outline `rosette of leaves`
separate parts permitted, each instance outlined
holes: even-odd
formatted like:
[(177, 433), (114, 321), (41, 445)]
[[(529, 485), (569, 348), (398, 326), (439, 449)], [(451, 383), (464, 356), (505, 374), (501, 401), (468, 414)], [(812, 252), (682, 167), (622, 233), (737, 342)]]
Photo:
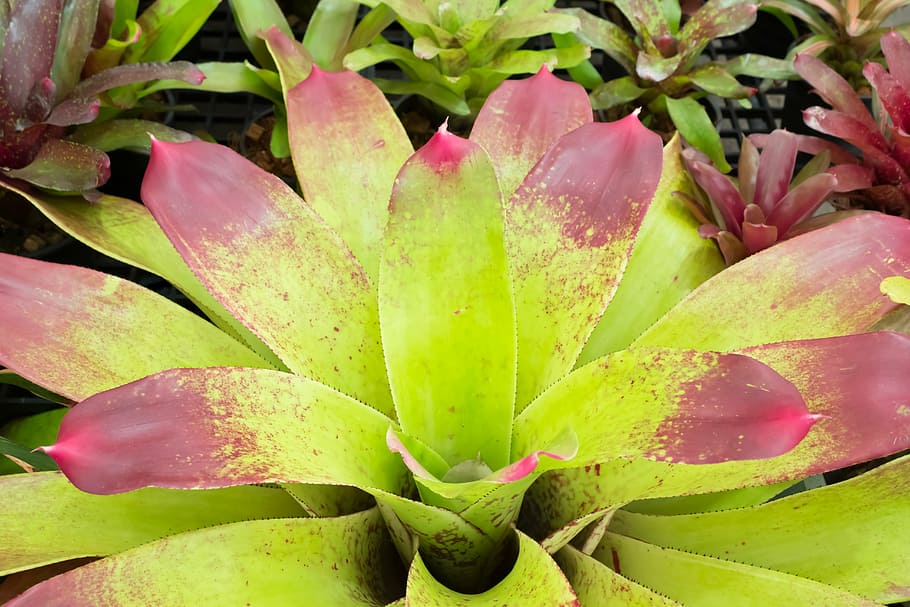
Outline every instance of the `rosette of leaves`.
[[(742, 143), (738, 164), (738, 178), (726, 177), (702, 154), (691, 147), (682, 152), (684, 164), (700, 188), (697, 197), (679, 193), (702, 223), (698, 234), (716, 241), (728, 266), (806, 229), (806, 222), (834, 192), (854, 189), (860, 184), (841, 181), (828, 171), (830, 164), (830, 151), (824, 150), (810, 161), (794, 176), (800, 137), (785, 130), (777, 129), (770, 134), (745, 138)], [(812, 219), (811, 227), (817, 228), (842, 218), (840, 213), (828, 214)], [(762, 152), (752, 143), (751, 138), (758, 139)], [(712, 218), (715, 210), (718, 218)]]
[(851, 147), (842, 146), (810, 137), (801, 138), (801, 149), (814, 153), (826, 148), (839, 155), (841, 161), (834, 169), (859, 184), (848, 193), (850, 205), (906, 216), (910, 214), (910, 103), (910, 42), (895, 30), (882, 37), (881, 42), (888, 69), (875, 62), (868, 62), (862, 71), (875, 91), (872, 112), (844, 78), (816, 57), (809, 55), (799, 55), (794, 62), (797, 70), (831, 108), (813, 106), (803, 111), (805, 124), (817, 131), (840, 139)]
[(196, 30), (187, 28), (189, 20), (195, 22), (197, 30), (214, 6), (212, 2), (160, 0), (147, 9), (136, 22), (136, 2), (115, 3), (110, 0), (24, 0), (0, 5), (0, 46), (2, 53), (0, 80), (0, 184), (4, 189), (10, 179), (22, 180), (38, 187), (59, 192), (88, 192), (108, 181), (110, 163), (105, 151), (121, 148), (149, 149), (149, 131), (164, 139), (185, 140), (188, 136), (153, 122), (114, 117), (136, 106), (144, 88), (136, 84), (162, 78), (200, 82), (204, 75), (188, 62), (168, 62)]
[(123, 279), (79, 268), (5, 256), (0, 267), (0, 361), (25, 378), (74, 402), (47, 451), (63, 469), (0, 478), (0, 571), (10, 573), (88, 555), (101, 558), (35, 585), (7, 605), (314, 604), (381, 605), (698, 605), (739, 593), (745, 607), (790, 601), (865, 606), (907, 595), (906, 536), (906, 458), (839, 486), (764, 504), (785, 486), (813, 474), (904, 449), (910, 338), (866, 329), (899, 307), (879, 293), (880, 278), (910, 272), (910, 222), (872, 213), (794, 238), (724, 271), (713, 244), (695, 235), (693, 219), (670, 193), (686, 187), (676, 141), (667, 148), (633, 116), (614, 123), (594, 123), (585, 90), (547, 74), (501, 84), (482, 109), (468, 140), (441, 130), (416, 153), (380, 90), (355, 73), (311, 70), (274, 29), (266, 37), (285, 78), (291, 144), (304, 198), (226, 148), (203, 142), (155, 143), (143, 188), (144, 206), (107, 196), (92, 206), (58, 205), (59, 197), (32, 195), (31, 201), (98, 248), (156, 269), (189, 293), (208, 292), (213, 324)]
[(643, 120), (651, 126), (665, 131), (668, 123), (682, 134), (690, 144), (703, 152), (724, 172), (729, 171), (714, 120), (700, 100), (709, 95), (740, 100), (745, 104), (755, 90), (736, 79), (744, 75), (762, 78), (790, 78), (794, 76), (790, 62), (754, 54), (744, 54), (728, 60), (705, 60), (702, 53), (712, 40), (744, 31), (756, 21), (757, 4), (748, 0), (709, 0), (685, 17), (678, 2), (655, 2), (648, 0), (613, 0), (625, 19), (623, 25), (597, 17), (582, 9), (560, 9), (561, 13), (578, 17), (582, 26), (573, 36), (556, 37), (557, 46), (576, 39), (603, 51), (628, 74), (606, 81), (593, 70), (580, 68), (571, 72), (576, 79), (590, 89), (594, 109), (626, 113), (629, 108), (644, 107)]
[(907, 4), (901, 0), (761, 0), (761, 7), (777, 10), (796, 18), (809, 30), (809, 34), (793, 48), (792, 54), (802, 53), (817, 56), (848, 80), (855, 91), (867, 87), (868, 83), (862, 72), (864, 63), (869, 60), (881, 60), (880, 38), (893, 28), (905, 35), (910, 34), (910, 24), (887, 26), (883, 24), (898, 10)]

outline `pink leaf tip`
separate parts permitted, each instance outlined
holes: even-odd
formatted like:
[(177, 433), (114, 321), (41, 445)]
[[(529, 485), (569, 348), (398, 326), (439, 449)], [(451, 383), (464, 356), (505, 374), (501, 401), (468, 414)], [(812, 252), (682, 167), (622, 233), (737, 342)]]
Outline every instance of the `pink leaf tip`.
[(474, 143), (449, 132), (447, 127), (448, 119), (446, 119), (429, 141), (415, 153), (415, 157), (419, 158), (436, 171), (455, 168), (450, 165), (457, 165), (477, 147)]

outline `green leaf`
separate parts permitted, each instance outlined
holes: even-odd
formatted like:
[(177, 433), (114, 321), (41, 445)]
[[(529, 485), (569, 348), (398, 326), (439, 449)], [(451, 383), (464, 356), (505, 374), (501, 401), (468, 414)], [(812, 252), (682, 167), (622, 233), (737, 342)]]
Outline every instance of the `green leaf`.
[(387, 449), (384, 436), (392, 421), (370, 407), (312, 380), (276, 371), (244, 368), (211, 367), (199, 369), (172, 369), (91, 397), (74, 407), (64, 419), (55, 445), (43, 447), (75, 485), (88, 492), (111, 494), (149, 486), (186, 489), (211, 488), (258, 483), (294, 483), (339, 484), (401, 492), (407, 473), (398, 455)]
[(523, 607), (566, 607), (579, 605), (570, 585), (552, 558), (533, 540), (516, 530), (518, 547), (516, 562), (505, 578), (491, 589), (475, 594), (474, 590), (466, 589), (470, 594), (464, 594), (440, 584), (429, 571), (419, 554), (412, 563), (407, 584), (407, 600), (409, 604), (431, 607), (497, 607), (508, 604), (519, 604)]
[(629, 73), (633, 73), (635, 64), (639, 51), (631, 37), (619, 26), (605, 19), (601, 19), (582, 9), (558, 9), (562, 12), (570, 14), (579, 18), (582, 27), (575, 35), (580, 41), (603, 51), (620, 65)]
[(142, 32), (140, 39), (128, 47), (124, 54), (122, 63), (154, 62), (169, 61), (192, 39), (219, 4), (219, 0), (158, 0), (142, 13), (137, 20)]
[(726, 173), (731, 169), (725, 158), (724, 152), (717, 129), (710, 119), (704, 106), (690, 96), (677, 99), (665, 95), (667, 111), (674, 125), (689, 144), (695, 147), (706, 154), (720, 171)]
[(728, 350), (778, 341), (845, 335), (865, 330), (897, 306), (881, 295), (879, 284), (883, 277), (910, 274), (910, 223), (878, 214), (865, 214), (847, 218), (830, 226), (794, 237), (747, 258), (706, 282), (670, 311), (636, 341), (636, 345), (658, 345)]
[(243, 343), (262, 358), (265, 364), (280, 369), (286, 368), (263, 343), (224, 309), (193, 274), (174, 249), (145, 206), (127, 199), (104, 195), (90, 204), (72, 197), (50, 195), (12, 186), (11, 189), (27, 199), (58, 226), (72, 236), (96, 250), (124, 263), (150, 272), (167, 280), (183, 293), (220, 328)]
[(330, 519), (290, 519), (247, 521), (188, 532), (162, 539), (78, 568), (37, 585), (7, 605), (14, 607), (25, 605), (80, 607), (104, 604), (110, 607), (144, 607), (150, 605), (256, 605), (260, 607), (283, 607), (303, 600), (312, 604), (380, 607), (400, 596), (403, 589), (403, 573), (377, 511), (373, 509), (362, 513)]
[(0, 349), (0, 363), (45, 388), (75, 401), (161, 370), (177, 367), (226, 365), (265, 366), (264, 361), (237, 341), (198, 316), (161, 296), (123, 279), (75, 266), (66, 266), (1, 254), (4, 270), (0, 282), (0, 331), (4, 336)]
[(689, 75), (693, 83), (699, 87), (713, 94), (723, 98), (729, 98), (742, 99), (750, 97), (756, 90), (751, 87), (743, 85), (728, 71), (716, 64), (710, 64), (694, 69)]
[(452, 466), (479, 456), (493, 470), (509, 464), (509, 443), (515, 391), (515, 322), (503, 235), (501, 195), (491, 161), (479, 145), (446, 132), (443, 128), (404, 165), (395, 182), (380, 268), (379, 301), (384, 353), (398, 417), (404, 431), (424, 441)]
[[(0, 427), (0, 453), (7, 453), (33, 466), (38, 470), (56, 470), (57, 466), (46, 454), (31, 451), (40, 446), (50, 444), (56, 439), (60, 421), (68, 409), (60, 408), (26, 417), (15, 419)], [(5, 474), (12, 472), (23, 472), (20, 467), (6, 458), (1, 458), (0, 463), (0, 471)]]
[(0, 435), (0, 475), (16, 474), (25, 471), (29, 472), (54, 470), (58, 469), (53, 460), (41, 453), (36, 453), (30, 448)]
[(343, 391), (389, 414), (392, 406), (379, 336), (379, 323), (375, 293), (366, 274), (343, 241), (287, 184), (226, 147), (199, 141), (176, 144), (155, 141), (143, 184), (142, 198), (188, 266), (235, 317), (262, 339), (291, 370)]
[(633, 77), (629, 76), (625, 76), (611, 80), (600, 85), (591, 92), (591, 101), (593, 109), (608, 109), (632, 102), (646, 92), (648, 91), (639, 87)]
[(162, 90), (177, 89), (182, 89), (221, 93), (249, 93), (257, 95), (274, 103), (281, 104), (282, 98), (279, 91), (267, 84), (263, 79), (261, 71), (248, 63), (230, 62), (212, 62), (196, 64), (198, 68), (205, 74), (205, 80), (200, 84), (193, 84), (178, 80), (160, 80), (143, 89), (141, 95), (146, 96)]
[(880, 286), (882, 293), (888, 296), (892, 301), (906, 305), (910, 305), (910, 279), (903, 276), (892, 276), (884, 279)]
[(90, 123), (79, 127), (69, 136), (69, 140), (84, 145), (106, 152), (123, 149), (139, 152), (149, 153), (151, 137), (167, 141), (178, 142), (191, 140), (193, 136), (188, 133), (171, 128), (161, 123), (147, 120), (129, 119), (120, 119), (101, 122)]
[(659, 181), (662, 151), (659, 137), (642, 126), (634, 116), (615, 123), (589, 123), (563, 136), (533, 169), (506, 207), (506, 238), (515, 298), (519, 356), (517, 405), (519, 411), (537, 395), (572, 368), (586, 340), (609, 301), (625, 267), (636, 232)]
[(272, 27), (276, 27), (288, 38), (293, 40), (294, 36), (281, 9), (275, 0), (228, 0), (234, 21), (247, 47), (261, 67), (271, 70), (277, 70), (277, 66), (259, 33)]
[(714, 243), (700, 237), (697, 232), (699, 222), (674, 193), (678, 191), (691, 193), (693, 185), (679, 157), (681, 144), (678, 136), (664, 147), (662, 175), (657, 190), (644, 218), (633, 248), (630, 259), (613, 299), (586, 343), (578, 361), (579, 366), (602, 356), (628, 347), (637, 337), (700, 284), (724, 269), (724, 262)]
[[(53, 62), (49, 76), (56, 88), (55, 92), (57, 100), (65, 98), (79, 82), (86, 56), (92, 49), (92, 43), (99, 10), (99, 0), (72, 0), (63, 4), (61, 9), (45, 7), (46, 14), (60, 10), (56, 49), (47, 49), (53, 52)], [(1, 27), (6, 30), (8, 26), (4, 22)], [(3, 40), (0, 36), (0, 49), (3, 45)], [(58, 2), (56, 6), (62, 6)]]
[(0, 369), (0, 384), (6, 384), (20, 387), (43, 399), (60, 405), (64, 405), (68, 406), (72, 404), (72, 401), (47, 390), (20, 376), (7, 369)]
[(357, 0), (321, 0), (317, 5), (308, 23), (306, 32), (303, 39), (303, 44), (312, 56), (314, 60), (321, 68), (332, 71), (342, 70), (341, 64), (346, 46), (354, 28), (360, 4)]
[(745, 53), (723, 63), (723, 69), (733, 76), (744, 75), (769, 79), (794, 79), (798, 77), (793, 67), (792, 60), (778, 59), (761, 55)]
[(910, 530), (904, 522), (910, 515), (910, 455), (844, 482), (800, 493), (755, 507), (714, 513), (679, 516), (654, 516), (618, 511), (612, 520), (611, 530), (661, 546), (694, 552), (776, 570), (825, 583), (871, 599), (878, 603), (890, 603), (910, 598), (910, 572), (905, 565)]
[[(350, 72), (335, 73), (314, 69), (307, 79), (286, 93), (291, 152), (303, 195), (307, 202), (347, 244), (365, 270), (375, 288), (378, 283), (379, 262), (383, 233), (388, 217), (389, 199), (398, 170), (413, 152), (408, 136), (385, 97), (369, 80)], [(351, 159), (357, 159), (357, 180), (351, 184)]]
[(553, 556), (568, 579), (582, 604), (586, 607), (682, 607), (682, 605), (659, 594), (618, 574), (608, 567), (595, 559), (570, 546), (566, 546)]
[(116, 496), (96, 496), (78, 491), (60, 472), (39, 472), (0, 477), (0, 575), (83, 556), (104, 556), (122, 551), (162, 537), (213, 525), (258, 518), (295, 517), (303, 514), (296, 502), (280, 489), (261, 487), (239, 487), (206, 491), (182, 491), (146, 489)]
[(821, 583), (776, 571), (659, 547), (617, 534), (608, 532), (603, 543), (595, 551), (592, 556), (626, 577), (688, 607), (713, 607), (728, 604), (731, 597), (736, 597), (736, 607), (766, 607), (770, 605), (793, 605), (796, 599), (799, 605), (834, 607), (874, 607), (875, 603)]
[(282, 30), (274, 26), (258, 34), (265, 40), (269, 52), (277, 65), (281, 88), (285, 101), (288, 92), (308, 77), (313, 66), (313, 60), (306, 49), (291, 36), (284, 34)]
[(63, 139), (49, 139), (41, 148), (31, 163), (19, 169), (5, 169), (2, 176), (3, 185), (5, 189), (9, 178), (21, 179), (40, 188), (59, 193), (77, 193), (94, 189), (104, 184), (110, 176), (110, 160), (102, 151)]
[(420, 95), (446, 111), (458, 116), (467, 116), (471, 114), (471, 109), (462, 95), (454, 92), (445, 86), (433, 82), (415, 81), (408, 81), (374, 78), (373, 82), (380, 90), (389, 95)]

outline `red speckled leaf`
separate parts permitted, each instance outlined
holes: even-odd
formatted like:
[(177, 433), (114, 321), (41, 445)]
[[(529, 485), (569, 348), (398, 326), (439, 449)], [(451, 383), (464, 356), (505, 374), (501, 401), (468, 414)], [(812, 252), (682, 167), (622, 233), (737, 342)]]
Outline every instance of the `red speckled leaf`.
[(374, 292), (365, 273), (340, 238), (283, 182), (227, 148), (200, 141), (173, 144), (155, 140), (142, 191), (143, 200), (192, 271), (223, 306), (273, 350), (292, 371), (333, 386), (387, 413), (392, 410), (379, 337), (378, 314)]
[(392, 194), (380, 269), (379, 302), (384, 352), (398, 417), (404, 431), (422, 440), (451, 466), (478, 456), (493, 470), (509, 465), (509, 442), (515, 391), (515, 324), (506, 253), (503, 242), (502, 204), (494, 170), (487, 153), (477, 144), (441, 130), (402, 167)]
[(793, 383), (813, 414), (821, 417), (801, 443), (788, 453), (770, 460), (729, 462), (708, 466), (684, 466), (638, 460), (552, 472), (539, 479), (527, 498), (529, 508), (543, 512), (554, 529), (601, 508), (625, 504), (636, 499), (725, 491), (745, 487), (770, 486), (765, 500), (780, 491), (772, 485), (782, 481), (790, 481), (868, 461), (910, 448), (910, 435), (907, 431), (910, 418), (906, 396), (910, 390), (910, 338), (894, 333), (880, 332), (833, 338), (765, 345), (745, 350), (749, 356), (765, 363)]
[(247, 521), (201, 529), (168, 537), (78, 568), (39, 584), (10, 602), (6, 607), (136, 607), (194, 605), (285, 607), (292, 605), (332, 605), (356, 607), (381, 607), (402, 594), (404, 589), (404, 574), (377, 509), (371, 509), (360, 513), (327, 519), (299, 518)]
[(396, 174), (413, 150), (404, 129), (382, 92), (368, 80), (353, 72), (326, 72), (314, 67), (309, 77), (286, 93), (291, 153), (304, 196), (308, 203), (347, 244), (375, 285), (377, 280), (383, 230), (387, 220), (389, 199)]
[(580, 85), (557, 78), (544, 66), (536, 76), (521, 80), (505, 80), (487, 99), (477, 117), (469, 139), (480, 144), (491, 155), (504, 197), (509, 198), (529, 171), (561, 136), (593, 120), (591, 105), (586, 92)]
[(910, 131), (910, 95), (900, 84), (896, 78), (887, 72), (882, 65), (869, 61), (863, 69), (863, 74), (874, 88), (896, 128), (906, 131)]
[(547, 462), (550, 468), (586, 466), (618, 458), (643, 456), (670, 462), (705, 464), (729, 460), (769, 458), (787, 452), (803, 439), (814, 421), (797, 390), (785, 379), (764, 364), (741, 355), (726, 355), (679, 350), (644, 349), (625, 350), (603, 357), (573, 372), (533, 401), (516, 420), (513, 436), (513, 456), (550, 443), (565, 426), (577, 433), (579, 450), (575, 458), (567, 462)]
[(659, 181), (662, 163), (662, 147), (660, 137), (643, 127), (635, 115), (616, 122), (587, 124), (562, 137), (534, 168), (506, 206), (506, 237), (515, 299), (519, 355), (517, 404), (520, 409), (571, 368), (614, 292), (628, 260), (632, 243)]
[[(6, 118), (7, 113), (17, 116), (28, 114), (30, 98), (43, 79), (49, 76), (54, 57), (59, 21), (63, 0), (49, 0), (45, 2), (23, 1), (14, 3), (9, 13), (9, 21), (5, 28), (2, 52), (2, 68), (0, 72), (0, 117)], [(39, 121), (45, 116), (29, 115), (32, 121)]]
[(725, 351), (770, 342), (835, 336), (864, 331), (897, 306), (879, 291), (880, 280), (888, 276), (910, 274), (910, 221), (873, 212), (848, 218), (824, 228), (801, 234), (749, 257), (702, 284), (639, 338), (636, 344)]
[(165, 298), (125, 280), (86, 269), (0, 254), (0, 363), (40, 386), (74, 400), (80, 400), (96, 393), (165, 369), (180, 367), (223, 365), (265, 366), (265, 362), (232, 338), (204, 320)]
[(20, 169), (10, 170), (5, 173), (11, 177), (23, 180), (49, 190), (70, 193), (94, 189), (106, 183), (110, 176), (110, 160), (104, 152), (88, 146), (61, 139), (49, 139), (40, 149), (31, 163)]
[(112, 494), (150, 486), (166, 488), (214, 488), (267, 482), (337, 484), (376, 488), (391, 492), (400, 492), (405, 470), (400, 458), (387, 449), (384, 438), (391, 421), (380, 413), (319, 383), (270, 369), (218, 368), (169, 370), (94, 396), (76, 405), (62, 420), (56, 444), (43, 448), (77, 487), (91, 493)]

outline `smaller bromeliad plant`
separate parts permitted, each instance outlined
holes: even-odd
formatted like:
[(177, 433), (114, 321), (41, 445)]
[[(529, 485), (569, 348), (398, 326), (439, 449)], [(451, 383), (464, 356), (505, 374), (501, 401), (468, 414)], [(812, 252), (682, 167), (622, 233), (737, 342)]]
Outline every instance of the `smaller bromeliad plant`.
[(682, 155), (685, 166), (700, 188), (694, 197), (684, 192), (677, 193), (700, 221), (699, 234), (716, 241), (727, 265), (731, 265), (780, 241), (811, 228), (818, 228), (845, 217), (843, 213), (829, 213), (813, 218), (813, 214), (836, 192), (855, 189), (868, 184), (845, 181), (849, 174), (841, 174), (840, 180), (830, 172), (830, 151), (825, 149), (812, 159), (794, 176), (800, 139), (797, 135), (778, 129), (768, 135), (757, 134), (743, 139), (738, 164), (738, 177), (734, 178), (722, 174), (705, 155), (693, 148), (683, 150)]
[(840, 159), (832, 170), (839, 177), (857, 185), (845, 194), (849, 206), (869, 209), (910, 217), (910, 95), (910, 42), (896, 30), (881, 37), (881, 46), (889, 69), (871, 60), (864, 66), (863, 73), (876, 93), (872, 101), (872, 113), (846, 79), (816, 57), (809, 55), (799, 55), (795, 61), (795, 67), (800, 76), (812, 85), (817, 93), (831, 108), (813, 106), (803, 111), (804, 122), (814, 130), (841, 139), (852, 147), (842, 146), (814, 137), (800, 137), (800, 149), (813, 154), (825, 149)]
[(322, 72), (274, 29), (265, 38), (283, 76), (293, 155), (304, 197), (226, 148), (200, 141), (154, 143), (141, 204), (110, 197), (79, 207), (32, 193), (30, 200), (97, 248), (160, 272), (190, 295), (212, 323), (124, 279), (78, 268), (3, 255), (0, 267), (0, 361), (22, 377), (74, 402), (45, 450), (63, 470), (0, 477), (0, 575), (85, 556), (103, 557), (35, 585), (8, 603), (8, 607), (256, 604), (271, 607), (300, 603), (365, 606), (696, 606), (737, 597), (739, 607), (830, 604), (863, 607), (910, 596), (907, 525), (907, 457), (844, 484), (769, 503), (770, 498), (804, 477), (908, 448), (906, 392), (910, 386), (910, 337), (867, 329), (898, 306), (879, 293), (880, 277), (910, 274), (910, 221), (868, 213), (788, 240), (725, 270), (713, 244), (696, 236), (692, 218), (670, 193), (687, 187), (676, 140), (666, 147), (632, 115), (614, 123), (596, 123), (584, 88), (548, 74), (503, 83), (486, 101), (467, 140), (442, 129), (416, 152), (381, 91), (354, 72)]
[(204, 75), (189, 62), (168, 62), (193, 33), (204, 21), (217, 2), (156, 2), (137, 18), (135, 2), (129, 15), (129, 3), (70, 0), (49, 3), (38, 0), (22, 0), (0, 10), (0, 47), (3, 59), (0, 71), (0, 188), (6, 188), (10, 179), (60, 193), (87, 193), (104, 184), (109, 176), (110, 162), (105, 152), (120, 148), (149, 149), (148, 132), (166, 140), (187, 140), (189, 136), (154, 122), (135, 119), (117, 119), (124, 111), (137, 108), (150, 80), (175, 79), (201, 83)]
[(899, 9), (907, 4), (902, 0), (760, 0), (760, 6), (782, 12), (795, 18), (809, 30), (809, 34), (791, 50), (791, 55), (804, 54), (816, 56), (845, 78), (856, 91), (868, 87), (868, 82), (863, 74), (863, 67), (866, 61), (880, 61), (882, 53), (880, 39), (893, 28), (904, 35), (910, 34), (910, 24), (888, 26), (884, 23)]
[(702, 151), (724, 172), (729, 171), (719, 136), (707, 108), (700, 101), (709, 95), (740, 100), (745, 103), (756, 90), (738, 81), (738, 76), (781, 79), (794, 77), (791, 62), (755, 54), (744, 54), (728, 60), (704, 61), (703, 52), (714, 39), (736, 34), (749, 28), (756, 21), (757, 5), (750, 0), (709, 0), (688, 15), (683, 14), (680, 3), (643, 0), (614, 0), (613, 4), (620, 10), (625, 20), (623, 25), (597, 17), (582, 9), (559, 9), (561, 13), (578, 17), (582, 26), (574, 36), (555, 37), (558, 45), (569, 39), (577, 39), (603, 51), (626, 71), (627, 75), (605, 81), (587, 65), (569, 70), (575, 79), (590, 89), (593, 108), (625, 114), (633, 107), (645, 107), (642, 118), (650, 127), (669, 132), (675, 128), (694, 146)]

